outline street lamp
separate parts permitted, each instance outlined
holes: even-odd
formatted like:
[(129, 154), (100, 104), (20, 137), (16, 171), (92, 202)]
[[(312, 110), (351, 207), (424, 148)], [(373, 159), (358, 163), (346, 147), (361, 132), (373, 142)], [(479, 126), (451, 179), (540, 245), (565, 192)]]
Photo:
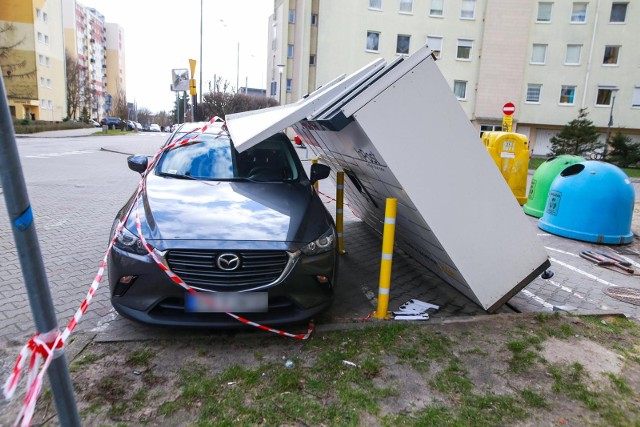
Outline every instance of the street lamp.
[(281, 104), (281, 98), (282, 92), (281, 88), (282, 84), (282, 78), (285, 66), (284, 64), (278, 64), (277, 66), (279, 73), (279, 104)]
[(612, 94), (612, 100), (610, 110), (610, 115), (607, 130), (607, 134), (604, 148), (603, 153), (603, 161), (606, 160), (607, 155), (610, 142), (611, 132), (611, 128), (613, 125), (613, 109), (615, 102), (616, 97), (615, 94), (618, 90), (617, 88), (611, 90)]

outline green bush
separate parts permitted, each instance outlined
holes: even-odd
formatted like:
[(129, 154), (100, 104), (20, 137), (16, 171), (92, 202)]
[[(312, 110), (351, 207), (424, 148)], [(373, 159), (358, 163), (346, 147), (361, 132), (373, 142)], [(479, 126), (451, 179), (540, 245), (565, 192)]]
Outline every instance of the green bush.
[(51, 122), (39, 120), (33, 121), (26, 119), (13, 119), (14, 134), (29, 134), (48, 131), (74, 129), (92, 127), (84, 123), (67, 121), (65, 122)]

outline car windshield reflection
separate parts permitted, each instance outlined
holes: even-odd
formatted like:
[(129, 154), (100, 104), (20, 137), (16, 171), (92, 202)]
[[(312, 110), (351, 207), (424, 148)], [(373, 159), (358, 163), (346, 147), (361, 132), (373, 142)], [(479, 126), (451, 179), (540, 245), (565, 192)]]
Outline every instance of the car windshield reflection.
[(267, 140), (242, 153), (238, 153), (228, 136), (222, 135), (202, 134), (191, 144), (175, 148), (164, 153), (156, 170), (157, 174), (164, 177), (187, 178), (202, 180), (245, 180), (265, 182), (281, 182), (298, 180), (299, 173), (289, 148), (284, 141), (277, 139)]

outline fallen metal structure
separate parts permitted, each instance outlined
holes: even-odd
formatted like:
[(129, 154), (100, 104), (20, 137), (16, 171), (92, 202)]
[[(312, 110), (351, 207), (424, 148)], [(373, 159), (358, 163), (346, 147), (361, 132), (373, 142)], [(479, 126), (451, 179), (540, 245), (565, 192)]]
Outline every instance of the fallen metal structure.
[(400, 57), (388, 65), (381, 59), (346, 77), (341, 76), (293, 104), (227, 116), (227, 126), (236, 148), (242, 152), (281, 130), (291, 126), (318, 156), (335, 170), (344, 170), (348, 178), (345, 193), (352, 210), (369, 225), (380, 232), (383, 227), (385, 198), (398, 198), (396, 244), (448, 283), (489, 312), (496, 310), (549, 266), (548, 256), (529, 222), (494, 164), (436, 65), (429, 49), (425, 46), (408, 58)]

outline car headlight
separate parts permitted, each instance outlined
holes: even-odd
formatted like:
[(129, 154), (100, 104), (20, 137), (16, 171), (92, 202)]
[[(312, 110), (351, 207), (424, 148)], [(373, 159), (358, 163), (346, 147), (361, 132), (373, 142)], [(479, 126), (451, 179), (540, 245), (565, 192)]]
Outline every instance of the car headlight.
[(330, 228), (327, 232), (323, 233), (320, 237), (306, 245), (300, 250), (306, 255), (314, 255), (322, 253), (329, 251), (333, 249), (335, 244), (335, 234), (333, 228)]
[(123, 227), (116, 235), (116, 239), (113, 245), (118, 248), (127, 252), (142, 255), (148, 254), (148, 250), (144, 247), (141, 241), (137, 236), (127, 229), (128, 228)]

